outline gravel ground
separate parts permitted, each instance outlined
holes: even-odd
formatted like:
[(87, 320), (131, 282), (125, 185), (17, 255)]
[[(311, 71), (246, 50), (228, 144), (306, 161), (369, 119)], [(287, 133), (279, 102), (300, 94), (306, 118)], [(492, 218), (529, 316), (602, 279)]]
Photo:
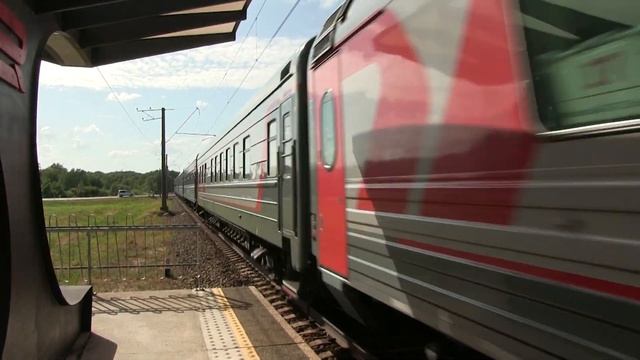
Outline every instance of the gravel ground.
[[(186, 267), (182, 270), (177, 269), (175, 277), (183, 287), (190, 288), (200, 287), (207, 288), (249, 286), (249, 280), (240, 275), (235, 265), (222, 251), (216, 242), (206, 237), (205, 233), (198, 231), (199, 249), (194, 238), (194, 232), (178, 232), (172, 245), (173, 261), (178, 264), (196, 262), (196, 258), (201, 259), (199, 268), (195, 266)], [(172, 224), (182, 224), (193, 223), (192, 219), (177, 202), (178, 200), (173, 197), (168, 204), (172, 215)]]

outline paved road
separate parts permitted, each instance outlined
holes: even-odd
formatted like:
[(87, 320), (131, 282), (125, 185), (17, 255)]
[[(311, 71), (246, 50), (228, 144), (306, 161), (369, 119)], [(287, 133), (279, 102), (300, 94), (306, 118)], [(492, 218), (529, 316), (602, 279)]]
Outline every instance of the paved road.
[[(85, 197), (63, 198), (43, 198), (43, 201), (68, 201), (87, 200), (99, 200), (110, 199), (114, 199), (119, 198), (116, 196), (104, 196), (100, 197)], [(146, 195), (134, 195), (134, 197), (149, 197), (149, 195), (144, 194)]]

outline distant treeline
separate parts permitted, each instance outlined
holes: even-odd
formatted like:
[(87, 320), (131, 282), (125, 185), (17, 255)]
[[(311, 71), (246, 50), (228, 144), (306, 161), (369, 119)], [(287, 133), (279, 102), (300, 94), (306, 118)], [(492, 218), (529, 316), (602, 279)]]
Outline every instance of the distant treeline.
[[(105, 173), (100, 171), (90, 172), (80, 169), (73, 169), (69, 170), (60, 164), (55, 163), (40, 171), (42, 196), (46, 198), (108, 196), (116, 195), (119, 189), (129, 190), (136, 194), (160, 194), (160, 170), (144, 173), (140, 173), (132, 171), (121, 171)], [(167, 186), (167, 191), (171, 192), (173, 188), (173, 179), (179, 174), (174, 171), (169, 171)]]

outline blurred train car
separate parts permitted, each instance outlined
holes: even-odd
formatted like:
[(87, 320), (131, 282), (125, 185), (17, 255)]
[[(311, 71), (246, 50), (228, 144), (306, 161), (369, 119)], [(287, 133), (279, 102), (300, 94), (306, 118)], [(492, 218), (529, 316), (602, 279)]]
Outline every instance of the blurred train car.
[(196, 174), (197, 162), (197, 158), (184, 169), (174, 181), (174, 193), (178, 196), (187, 200), (193, 204), (196, 204), (197, 200), (197, 183)]
[(185, 177), (192, 176), (196, 182), (197, 201), (189, 197), (192, 193), (185, 187), (184, 197), (208, 212), (218, 220), (224, 221), (227, 226), (233, 226), (243, 233), (244, 243), (252, 247), (251, 236), (267, 241), (260, 246), (268, 246), (286, 250), (288, 264), (296, 271), (302, 271), (307, 262), (310, 246), (308, 202), (301, 198), (298, 193), (308, 198), (308, 178), (299, 174), (308, 174), (306, 82), (308, 52), (311, 45), (310, 40), (271, 80), (254, 100), (248, 104), (230, 130), (218, 139), (212, 147), (198, 157), (191, 167), (184, 170)]
[(316, 273), (346, 311), (361, 319), (366, 315), (356, 298), (374, 299), (494, 358), (634, 359), (640, 357), (640, 245), (637, 234), (640, 217), (640, 137), (637, 131), (640, 125), (640, 1), (605, 2), (593, 0), (441, 0), (419, 1), (388, 0), (346, 1), (327, 21), (313, 43), (308, 43), (248, 107), (231, 129), (184, 174), (195, 174), (198, 183), (196, 203), (217, 220), (252, 238), (249, 247), (256, 254), (277, 254), (273, 265), (282, 267), (286, 285), (295, 290), (304, 287), (304, 274)]

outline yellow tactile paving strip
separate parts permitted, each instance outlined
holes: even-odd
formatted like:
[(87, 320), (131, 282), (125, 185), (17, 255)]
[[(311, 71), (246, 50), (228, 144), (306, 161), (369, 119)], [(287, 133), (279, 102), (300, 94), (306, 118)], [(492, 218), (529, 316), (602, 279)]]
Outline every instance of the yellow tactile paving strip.
[(239, 359), (255, 360), (260, 359), (243, 328), (236, 316), (230, 303), (221, 289), (211, 289), (218, 307), (208, 309), (200, 314), (200, 324), (207, 352), (209, 359), (228, 359), (232, 360)]
[(218, 288), (212, 290), (214, 294), (221, 297), (221, 305), (223, 305), (223, 310), (221, 310), (224, 316), (227, 320), (235, 337), (237, 343), (239, 344), (245, 359), (260, 359), (249, 339), (243, 327), (236, 316), (223, 291), (224, 290)]

